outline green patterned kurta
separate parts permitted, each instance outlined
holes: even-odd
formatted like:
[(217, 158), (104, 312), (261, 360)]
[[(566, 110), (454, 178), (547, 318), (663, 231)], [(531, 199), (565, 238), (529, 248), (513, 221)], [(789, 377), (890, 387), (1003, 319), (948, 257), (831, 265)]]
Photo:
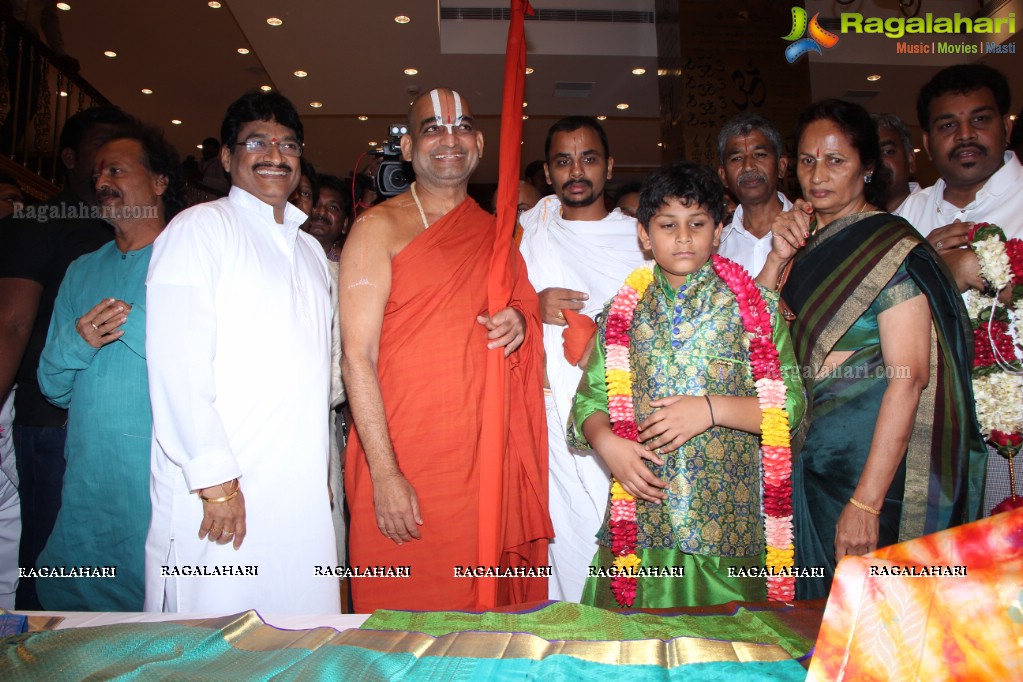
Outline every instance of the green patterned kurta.
[[(685, 566), (685, 578), (640, 578), (635, 607), (650, 607), (719, 603), (733, 599), (764, 600), (765, 580), (728, 577), (728, 567), (762, 567), (765, 549), (761, 496), (761, 473), (758, 435), (715, 426), (688, 441), (676, 451), (662, 454), (663, 467), (647, 464), (655, 474), (669, 483), (667, 500), (661, 506), (637, 499), (637, 552), (644, 566)], [(674, 395), (757, 396), (749, 363), (749, 336), (743, 328), (735, 297), (708, 262), (674, 291), (659, 269), (655, 267), (655, 281), (637, 304), (631, 328), (630, 361), (633, 373), (633, 398), (638, 424), (653, 414), (650, 401)], [(609, 411), (605, 378), (605, 312), (599, 328), (599, 341), (581, 382), (569, 426), (569, 443), (576, 447), (589, 447), (581, 432), (581, 424), (596, 411)], [(791, 424), (797, 424), (805, 406), (804, 395), (786, 327), (777, 314), (777, 294), (762, 291), (774, 324), (774, 335), (789, 393), (787, 403)], [(590, 578), (584, 591), (583, 602), (614, 606), (608, 578)], [(598, 538), (600, 548), (592, 566), (608, 567), (613, 559), (607, 517)]]

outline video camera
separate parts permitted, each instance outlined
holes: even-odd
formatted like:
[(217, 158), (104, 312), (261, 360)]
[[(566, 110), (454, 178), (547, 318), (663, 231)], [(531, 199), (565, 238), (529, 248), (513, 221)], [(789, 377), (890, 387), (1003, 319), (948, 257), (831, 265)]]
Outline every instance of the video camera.
[(408, 191), (413, 175), (411, 165), (403, 160), (400, 148), (400, 138), (409, 132), (407, 124), (390, 124), (388, 137), (381, 147), (370, 153), (383, 159), (380, 164), (374, 179), (376, 192), (380, 197), (389, 198)]

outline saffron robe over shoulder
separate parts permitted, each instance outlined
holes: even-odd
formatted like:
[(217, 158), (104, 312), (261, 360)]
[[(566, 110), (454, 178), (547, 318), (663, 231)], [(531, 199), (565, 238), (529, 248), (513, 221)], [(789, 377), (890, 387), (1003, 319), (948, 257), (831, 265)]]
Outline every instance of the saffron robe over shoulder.
[[(192, 612), (234, 612), (253, 608), (265, 613), (340, 613), (338, 579), (316, 574), (317, 567), (337, 565), (328, 489), (328, 426), (332, 308), (326, 260), (321, 245), (298, 228), (307, 216), (288, 204), (282, 225), (275, 222), (272, 207), (236, 186), (227, 198), (193, 207), (176, 216), (155, 243), (147, 284), (147, 351), (154, 422), (151, 490), (153, 518), (146, 546), (146, 610)], [(247, 534), (240, 549), (197, 538), (204, 507), (193, 492), (238, 477), (245, 500)], [(232, 575), (178, 577), (196, 567), (232, 569)]]
[[(479, 483), (479, 448), (488, 332), (475, 318), (487, 312), (487, 280), (494, 240), (494, 219), (469, 198), (414, 239), (392, 261), (392, 285), (384, 313), (378, 362), (378, 374), (388, 427), (399, 467), (416, 491), (422, 518), (421, 539), (397, 545), (377, 529), (372, 483), (356, 423), (348, 448), (345, 483), (350, 512), (350, 565), (355, 566), (410, 566), (409, 578), (360, 578), (352, 581), (355, 612), (366, 613), (378, 608), (435, 609), (472, 609), (475, 605), (475, 578), (455, 576), (476, 565), (479, 500), (488, 494)], [(509, 264), (515, 286), (511, 306), (523, 313), (527, 328), (525, 341), (509, 358), (509, 434), (504, 458), (502, 556), (500, 568), (543, 569), (547, 564), (547, 540), (552, 534), (547, 508), (547, 456), (542, 387), (542, 343), (537, 296), (527, 280), (521, 256), (513, 249)], [(547, 598), (547, 582), (544, 578), (498, 579), (498, 600), (501, 605)]]

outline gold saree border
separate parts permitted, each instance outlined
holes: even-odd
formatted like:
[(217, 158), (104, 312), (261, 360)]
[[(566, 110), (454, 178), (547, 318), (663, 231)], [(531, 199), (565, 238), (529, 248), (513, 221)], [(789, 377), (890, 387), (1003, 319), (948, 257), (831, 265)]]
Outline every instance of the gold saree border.
[(278, 629), (263, 622), (256, 612), (250, 611), (243, 614), (203, 620), (175, 621), (178, 625), (221, 631), (228, 644), (237, 649), (254, 652), (301, 648), (313, 651), (328, 646), (353, 646), (383, 653), (406, 653), (421, 658), (428, 656), (486, 659), (513, 658), (540, 660), (553, 655), (566, 655), (589, 662), (613, 665), (650, 665), (667, 668), (696, 663), (731, 662), (777, 662), (795, 659), (780, 646), (689, 637), (679, 637), (668, 640), (652, 639), (625, 641), (549, 641), (528, 633), (459, 632), (436, 636), (413, 632), (352, 629), (341, 632), (329, 627), (290, 631)]

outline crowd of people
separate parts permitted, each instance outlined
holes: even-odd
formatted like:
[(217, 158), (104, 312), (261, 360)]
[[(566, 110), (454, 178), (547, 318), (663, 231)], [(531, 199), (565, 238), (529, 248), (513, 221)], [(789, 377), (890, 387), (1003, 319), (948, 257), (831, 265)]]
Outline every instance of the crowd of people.
[[(201, 176), (225, 184), (226, 197), (185, 208), (183, 166), (160, 132), (111, 106), (83, 110), (70, 119), (59, 137), (64, 185), (56, 199), (0, 227), (0, 607), (47, 610), (338, 613), (346, 580), (354, 609), (471, 609), (555, 598), (604, 606), (663, 607), (827, 596), (838, 560), (984, 517), (1010, 492), (1005, 460), (987, 449), (972, 385), (973, 339), (963, 291), (995, 295), (968, 243), (975, 223), (998, 223), (1011, 239), (1023, 232), (1023, 167), (1010, 149), (1010, 94), (1004, 74), (984, 65), (941, 69), (920, 91), (917, 106), (926, 151), (941, 177), (931, 188), (916, 186), (913, 143), (903, 120), (839, 100), (816, 101), (795, 123), (795, 149), (786, 151), (777, 125), (757, 114), (734, 115), (719, 130), (717, 169), (679, 160), (608, 196), (615, 165), (608, 136), (594, 117), (568, 116), (549, 128), (542, 160), (525, 168), (513, 246), (496, 242), (495, 219), (467, 194), (485, 144), (465, 95), (440, 87), (415, 98), (400, 149), (415, 178), (408, 190), (354, 215), (352, 180), (319, 173), (305, 161), (303, 124), (290, 101), (276, 93), (246, 93), (228, 107), (219, 136), (205, 141)], [(0, 177), (0, 211), (22, 206), (16, 181)], [(777, 189), (793, 162), (802, 196), (788, 197)], [(793, 567), (794, 588), (768, 577), (777, 566)], [(507, 301), (494, 306), (493, 281), (504, 283)]]

